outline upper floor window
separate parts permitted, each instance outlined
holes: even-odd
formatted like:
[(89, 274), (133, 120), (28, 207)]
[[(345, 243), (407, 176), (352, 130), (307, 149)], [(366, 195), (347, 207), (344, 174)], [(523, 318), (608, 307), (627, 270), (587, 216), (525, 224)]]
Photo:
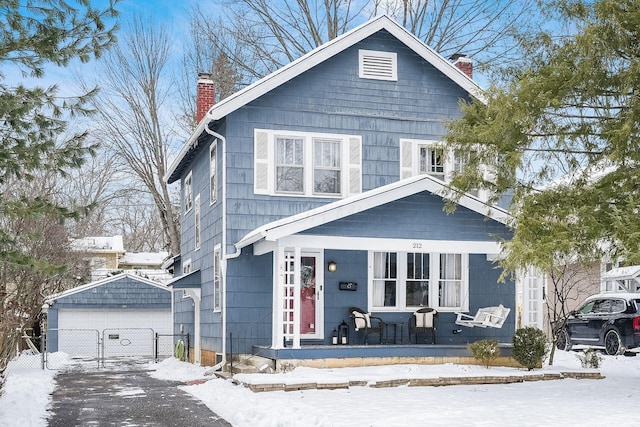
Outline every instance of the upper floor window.
[(256, 194), (268, 194), (343, 197), (361, 192), (361, 137), (357, 136), (264, 130), (255, 129), (255, 154), (254, 187)]
[(444, 149), (438, 145), (435, 144), (431, 145), (419, 145), (419, 174), (428, 174), (444, 181), (445, 175), (445, 166)]
[(187, 259), (182, 265), (182, 274), (184, 275), (188, 274), (192, 272), (192, 263), (191, 259)]
[(468, 305), (468, 254), (440, 254), (412, 252), (369, 252), (369, 311), (412, 311), (420, 307), (431, 307), (443, 311), (451, 311), (464, 310)]
[(200, 193), (195, 197), (194, 216), (194, 229), (195, 237), (194, 235), (195, 245), (195, 249), (199, 249), (201, 245), (201, 223), (200, 200)]
[(192, 209), (193, 205), (193, 196), (192, 175), (191, 171), (187, 176), (184, 181), (184, 187), (183, 191), (184, 199), (184, 212), (187, 213)]
[(210, 178), (210, 204), (216, 203), (217, 195), (217, 142), (212, 144), (210, 148), (210, 160), (209, 164)]

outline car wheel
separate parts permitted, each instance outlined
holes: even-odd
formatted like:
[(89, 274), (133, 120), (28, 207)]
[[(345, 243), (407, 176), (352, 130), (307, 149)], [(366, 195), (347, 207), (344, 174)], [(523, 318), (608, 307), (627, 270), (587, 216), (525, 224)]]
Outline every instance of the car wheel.
[(556, 348), (560, 350), (567, 351), (571, 350), (572, 346), (572, 344), (567, 330), (566, 329), (562, 329), (559, 334), (556, 344)]
[(605, 349), (606, 354), (611, 355), (619, 355), (625, 353), (625, 348), (622, 342), (622, 340), (618, 331), (614, 329), (610, 329), (605, 335), (604, 341)]

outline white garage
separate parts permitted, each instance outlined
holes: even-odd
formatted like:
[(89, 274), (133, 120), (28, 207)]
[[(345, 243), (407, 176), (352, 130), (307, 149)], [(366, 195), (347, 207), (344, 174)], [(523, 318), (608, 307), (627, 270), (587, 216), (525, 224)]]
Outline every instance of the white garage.
[(171, 290), (166, 286), (135, 275), (122, 274), (71, 289), (46, 299), (50, 307), (48, 317), (47, 351), (51, 352), (60, 351), (76, 357), (147, 356), (153, 355), (155, 334), (172, 334)]

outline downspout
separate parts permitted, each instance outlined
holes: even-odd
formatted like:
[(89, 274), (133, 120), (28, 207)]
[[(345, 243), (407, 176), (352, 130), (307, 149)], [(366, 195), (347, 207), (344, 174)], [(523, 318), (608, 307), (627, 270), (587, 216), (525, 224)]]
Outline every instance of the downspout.
[(222, 360), (211, 369), (218, 370), (224, 367), (226, 363), (226, 291), (227, 266), (226, 261), (229, 259), (239, 257), (241, 250), (237, 249), (235, 253), (227, 254), (227, 226), (226, 203), (226, 148), (227, 142), (224, 136), (210, 129), (207, 123), (204, 127), (205, 132), (216, 138), (222, 142), (222, 195), (221, 199), (222, 219), (221, 265), (222, 279), (222, 331)]

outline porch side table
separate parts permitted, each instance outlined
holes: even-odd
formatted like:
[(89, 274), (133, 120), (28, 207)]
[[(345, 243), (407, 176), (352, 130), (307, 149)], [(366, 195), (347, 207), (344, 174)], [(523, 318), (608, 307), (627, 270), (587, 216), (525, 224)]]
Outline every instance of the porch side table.
[[(404, 322), (385, 322), (385, 344), (402, 344), (404, 340)], [(398, 339), (398, 328), (400, 332), (399, 337), (399, 342)], [(392, 340), (390, 340), (390, 333), (392, 333)]]

